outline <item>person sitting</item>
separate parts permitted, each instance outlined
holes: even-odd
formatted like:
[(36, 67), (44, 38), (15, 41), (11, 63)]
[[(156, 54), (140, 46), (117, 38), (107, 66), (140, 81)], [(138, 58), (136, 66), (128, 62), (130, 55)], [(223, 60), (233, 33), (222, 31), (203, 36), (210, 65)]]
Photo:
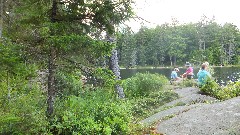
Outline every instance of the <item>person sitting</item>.
[(179, 73), (179, 69), (178, 68), (174, 68), (172, 72), (171, 73), (171, 79), (175, 81), (180, 79), (177, 74), (178, 71)]
[(211, 76), (209, 72), (207, 71), (208, 67), (208, 64), (204, 63), (203, 62), (201, 69), (197, 74), (198, 78), (198, 86), (201, 87), (207, 83), (207, 80), (211, 78)]
[(192, 79), (194, 75), (193, 72), (193, 68), (189, 62), (186, 62), (185, 67), (186, 65), (187, 69), (186, 71), (182, 76), (182, 78)]
[(173, 81), (178, 81), (182, 78), (178, 77), (177, 72), (179, 72), (179, 69), (178, 68), (174, 68), (172, 72), (171, 73), (171, 79), (170, 83), (173, 84)]

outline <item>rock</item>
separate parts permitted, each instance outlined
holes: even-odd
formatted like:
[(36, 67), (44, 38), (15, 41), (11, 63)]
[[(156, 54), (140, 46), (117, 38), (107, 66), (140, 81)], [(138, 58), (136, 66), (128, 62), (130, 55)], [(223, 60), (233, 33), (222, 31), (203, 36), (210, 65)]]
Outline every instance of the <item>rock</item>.
[(240, 110), (240, 97), (236, 97), (236, 98), (221, 102), (212, 104), (208, 104), (194, 108), (193, 108), (186, 112), (180, 114), (168, 120), (161, 122), (157, 127), (157, 131), (161, 133), (163, 133), (167, 135), (223, 135), (230, 134), (231, 132), (235, 134), (240, 134), (240, 118), (239, 114)]
[[(179, 96), (180, 98), (164, 105), (157, 110), (163, 110), (163, 111), (157, 113), (139, 122), (146, 125), (156, 124), (156, 129), (158, 133), (162, 133), (166, 135), (228, 135), (226, 134), (233, 135), (240, 135), (240, 97), (238, 97), (224, 101), (220, 102), (214, 98), (204, 95), (199, 94), (199, 88), (194, 88), (188, 87), (190, 88), (176, 89), (175, 91)], [(167, 109), (164, 110), (164, 108), (169, 108)]]

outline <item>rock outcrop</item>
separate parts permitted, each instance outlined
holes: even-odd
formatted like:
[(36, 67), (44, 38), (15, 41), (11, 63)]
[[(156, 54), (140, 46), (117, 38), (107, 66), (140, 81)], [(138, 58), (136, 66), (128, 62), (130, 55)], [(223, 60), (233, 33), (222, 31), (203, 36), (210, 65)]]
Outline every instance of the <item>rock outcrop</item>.
[(176, 92), (179, 94), (180, 98), (171, 102), (167, 104), (161, 108), (168, 108), (140, 122), (146, 124), (150, 124), (154, 123), (156, 126), (157, 132), (162, 133), (168, 135), (229, 135), (227, 134), (234, 135), (240, 135), (240, 97), (238, 97), (228, 100), (220, 102), (213, 98), (208, 96), (199, 94), (199, 90), (196, 88), (185, 88), (181, 89), (177, 89)]

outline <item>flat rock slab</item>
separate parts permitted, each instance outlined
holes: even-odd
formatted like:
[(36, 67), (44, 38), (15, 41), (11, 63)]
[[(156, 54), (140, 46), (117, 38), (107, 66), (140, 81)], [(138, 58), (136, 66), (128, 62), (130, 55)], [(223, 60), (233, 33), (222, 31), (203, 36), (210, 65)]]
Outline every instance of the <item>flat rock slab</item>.
[(157, 131), (164, 134), (169, 135), (222, 135), (231, 134), (236, 135), (240, 134), (240, 97), (236, 97), (236, 98), (221, 102), (212, 104), (207, 104), (192, 108), (189, 110), (165, 121), (160, 122), (158, 126), (157, 127)]
[(181, 113), (182, 113), (196, 107), (202, 105), (200, 104), (192, 104), (194, 105), (186, 106), (178, 106), (162, 111), (151, 116), (141, 121), (140, 122), (140, 123), (145, 125), (149, 125), (155, 122), (157, 122), (169, 116), (178, 115)]
[(181, 90), (181, 88), (174, 90), (180, 97), (183, 97), (188, 96), (194, 94), (198, 94), (199, 90), (198, 88), (188, 87), (184, 88), (182, 88)]
[(211, 102), (215, 102), (216, 100), (216, 99), (205, 95), (197, 94), (199, 93), (199, 89), (198, 88), (189, 87), (180, 89), (173, 90), (179, 95), (179, 99), (173, 100), (175, 101), (170, 102), (159, 108), (157, 109), (159, 110), (163, 110), (139, 122), (142, 124), (147, 125), (153, 124), (155, 122), (160, 121), (166, 118), (167, 117), (174, 117), (175, 115), (179, 115), (179, 114), (202, 105), (206, 105), (202, 103)]
[(179, 95), (179, 99), (177, 99), (164, 105), (163, 107), (176, 105), (177, 104), (185, 104), (187, 105), (197, 103), (204, 103), (211, 102), (209, 103), (217, 102), (219, 101), (215, 98), (208, 96), (199, 94), (200, 91), (199, 88), (187, 87), (188, 88), (177, 89), (173, 91), (175, 92)]
[[(168, 106), (173, 106), (178, 104), (187, 105), (198, 103), (212, 103), (217, 102), (219, 101), (214, 98), (209, 96), (198, 94), (191, 94), (189, 95), (184, 96), (186, 97), (182, 97), (178, 99), (177, 99), (166, 104), (162, 107), (161, 108)], [(160, 107), (159, 109), (161, 110)]]

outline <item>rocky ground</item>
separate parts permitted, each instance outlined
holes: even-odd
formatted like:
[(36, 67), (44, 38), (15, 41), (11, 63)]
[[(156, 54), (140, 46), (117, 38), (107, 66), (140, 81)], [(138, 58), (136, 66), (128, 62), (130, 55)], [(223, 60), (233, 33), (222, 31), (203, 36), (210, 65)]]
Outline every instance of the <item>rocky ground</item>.
[(155, 114), (148, 118), (140, 122), (147, 125), (152, 124), (156, 125), (156, 129), (158, 133), (169, 135), (240, 135), (240, 97), (238, 97), (228, 100), (220, 102), (214, 98), (204, 95), (199, 94), (199, 88), (193, 88), (189, 87), (189, 88), (176, 89), (175, 91), (179, 94), (180, 98), (164, 105), (163, 107), (159, 108), (160, 112)]

